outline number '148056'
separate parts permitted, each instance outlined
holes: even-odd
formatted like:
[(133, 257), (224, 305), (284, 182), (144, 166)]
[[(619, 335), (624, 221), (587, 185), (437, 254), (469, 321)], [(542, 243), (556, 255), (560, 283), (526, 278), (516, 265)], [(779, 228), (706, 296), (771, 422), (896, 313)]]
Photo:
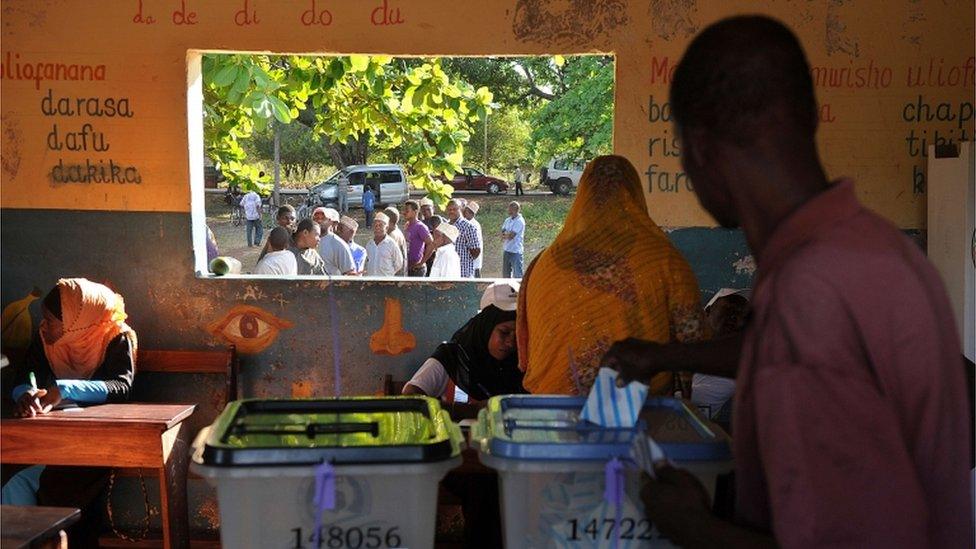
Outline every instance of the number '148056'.
[(337, 526), (325, 526), (321, 528), (317, 545), (313, 532), (306, 534), (302, 528), (294, 528), (290, 530), (294, 535), (292, 549), (320, 549), (324, 548), (333, 549), (373, 549), (402, 547), (402, 540), (399, 533), (399, 527), (384, 528), (377, 526), (344, 528)]

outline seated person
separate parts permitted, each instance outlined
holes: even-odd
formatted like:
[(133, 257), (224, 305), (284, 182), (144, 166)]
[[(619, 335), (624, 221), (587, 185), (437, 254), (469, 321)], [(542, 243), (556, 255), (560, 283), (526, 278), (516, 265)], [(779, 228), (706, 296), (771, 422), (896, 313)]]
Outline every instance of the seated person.
[[(504, 281), (490, 284), (481, 298), (481, 310), (453, 335), (450, 341), (440, 344), (403, 389), (403, 395), (424, 395), (445, 398), (451, 380), (462, 395), (452, 400), (459, 402), (483, 401), (492, 396), (526, 392), (522, 386), (522, 373), (517, 364), (515, 333), (516, 308), (519, 285), (517, 281)], [(472, 410), (476, 410), (478, 406), (473, 402)], [(456, 411), (463, 411), (463, 407), (456, 407)]]
[(259, 260), (252, 274), (277, 275), (296, 275), (298, 270), (297, 260), (294, 254), (288, 249), (292, 239), (291, 233), (287, 228), (279, 226), (271, 231), (266, 244), (267, 254)]
[[(127, 324), (123, 298), (107, 287), (82, 278), (60, 279), (42, 302), (42, 320), (23, 363), (15, 365), (15, 384), (11, 396), (15, 402), (14, 414), (20, 417), (31, 417), (48, 413), (62, 402), (89, 404), (123, 402), (128, 400), (134, 376), (137, 341), (136, 334)], [(19, 471), (2, 487), (1, 504), (64, 506), (82, 508), (82, 518), (77, 527), (68, 531), (97, 536), (97, 525), (101, 515), (93, 508), (90, 514), (86, 508), (100, 493), (109, 475), (106, 468), (46, 466), (37, 464)], [(72, 545), (86, 546), (87, 538), (80, 543), (72, 533)], [(31, 381), (31, 373), (36, 381), (36, 389)]]
[[(600, 156), (589, 163), (581, 178), (575, 199), (558, 236), (530, 265), (522, 281), (518, 312), (519, 363), (526, 368), (524, 386), (534, 394), (587, 394), (595, 380), (602, 357), (614, 342), (631, 337), (661, 342), (701, 340), (703, 332), (703, 318), (697, 281), (687, 262), (650, 216), (639, 174), (628, 160), (619, 156)], [(668, 371), (649, 379), (651, 394), (669, 394), (679, 388)], [(614, 212), (608, 217), (608, 207)]]
[[(715, 294), (705, 307), (705, 315), (706, 323), (710, 329), (713, 339), (724, 338), (742, 331), (745, 326), (748, 315), (750, 290), (724, 288)], [(721, 423), (725, 427), (729, 426), (731, 401), (735, 388), (735, 379), (718, 376), (695, 373), (693, 377), (692, 384), (691, 401), (705, 410), (708, 417)]]

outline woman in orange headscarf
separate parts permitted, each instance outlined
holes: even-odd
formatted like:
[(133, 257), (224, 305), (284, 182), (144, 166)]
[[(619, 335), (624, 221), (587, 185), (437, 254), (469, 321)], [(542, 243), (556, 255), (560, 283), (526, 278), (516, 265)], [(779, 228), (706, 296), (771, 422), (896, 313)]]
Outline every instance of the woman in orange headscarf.
[[(82, 278), (60, 280), (42, 302), (42, 319), (39, 330), (40, 342), (35, 341), (28, 352), (26, 368), (21, 373), (22, 384), (15, 387), (12, 395), (16, 403), (15, 414), (22, 416), (33, 416), (39, 413), (45, 413), (64, 400), (90, 404), (127, 400), (135, 369), (136, 334), (125, 322), (126, 317), (123, 298), (107, 287)], [(36, 387), (31, 386), (28, 379), (30, 372), (36, 376)]]
[[(631, 337), (662, 342), (700, 340), (703, 326), (698, 285), (689, 265), (648, 214), (640, 179), (631, 162), (620, 156), (601, 156), (589, 163), (581, 179), (577, 195), (563, 228), (552, 244), (537, 257), (523, 279), (517, 317), (519, 364), (525, 368), (524, 387), (535, 394), (587, 394), (594, 381), (602, 356), (615, 341)], [(652, 380), (653, 394), (668, 394), (673, 388), (671, 373), (661, 373)]]
[[(15, 403), (14, 414), (23, 417), (30, 417), (48, 412), (63, 401), (85, 405), (128, 400), (135, 371), (136, 334), (125, 322), (126, 317), (123, 298), (107, 287), (82, 278), (60, 280), (42, 302), (43, 319), (40, 324), (39, 338), (35, 338), (28, 350), (25, 364), (19, 366), (18, 380), (11, 395)], [(4, 485), (0, 497), (2, 504), (82, 507), (82, 522), (73, 529), (77, 532), (91, 520), (97, 522), (100, 517), (97, 513), (87, 513), (84, 507), (99, 494), (107, 479), (107, 470), (99, 468), (53, 467), (38, 465), (21, 470)], [(98, 531), (94, 528), (87, 528), (83, 535)]]

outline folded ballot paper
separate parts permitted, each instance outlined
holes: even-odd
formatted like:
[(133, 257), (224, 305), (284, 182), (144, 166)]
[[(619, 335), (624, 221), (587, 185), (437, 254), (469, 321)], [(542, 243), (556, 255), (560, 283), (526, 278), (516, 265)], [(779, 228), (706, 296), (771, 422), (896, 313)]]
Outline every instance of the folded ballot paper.
[(663, 463), (672, 464), (659, 445), (650, 437), (642, 432), (635, 436), (632, 442), (631, 449), (631, 457), (637, 465), (651, 477), (656, 479), (655, 465)]
[(616, 387), (617, 372), (608, 368), (601, 368), (591, 390), (581, 414), (579, 418), (605, 427), (616, 428), (627, 428), (632, 427), (636, 424), (641, 409), (648, 394), (648, 386), (638, 382), (632, 382), (622, 388)]
[[(607, 368), (601, 368), (580, 416), (581, 419), (609, 428), (628, 428), (636, 425), (640, 411), (648, 394), (648, 386), (635, 381), (622, 388), (616, 386), (617, 371)], [(659, 445), (643, 431), (634, 436), (631, 448), (631, 457), (638, 466), (654, 478), (654, 464), (669, 461)]]

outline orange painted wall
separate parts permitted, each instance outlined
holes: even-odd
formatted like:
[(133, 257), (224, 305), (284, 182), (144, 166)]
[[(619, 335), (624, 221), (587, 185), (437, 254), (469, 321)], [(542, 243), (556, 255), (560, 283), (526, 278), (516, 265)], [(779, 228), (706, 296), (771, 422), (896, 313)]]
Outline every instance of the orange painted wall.
[[(656, 176), (645, 182), (652, 216), (661, 224), (672, 226), (711, 225), (683, 178), (673, 189), (680, 168), (677, 157), (667, 155), (660, 140), (672, 134), (667, 121), (650, 121), (667, 96), (666, 63), (674, 64), (693, 33), (716, 19), (742, 11), (767, 13), (785, 21), (800, 35), (813, 66), (834, 69), (834, 85), (827, 75), (816, 91), (823, 106), (820, 147), (831, 176), (853, 176), (866, 203), (904, 228), (924, 228), (924, 142), (974, 135), (973, 84), (974, 3), (970, 0), (877, 2), (825, 1), (806, 2), (658, 0), (494, 0), (478, 1), (390, 0), (131, 0), (110, 1), (50, 0), (3, 3), (0, 46), (2, 113), (2, 207), (179, 212), (190, 211), (186, 99), (188, 50), (240, 50), (294, 52), (456, 55), (614, 52), (617, 56), (615, 151), (630, 158), (642, 173), (654, 164), (654, 174), (667, 173), (667, 181)], [(44, 115), (47, 92), (76, 106), (79, 98), (127, 98), (132, 117)], [(130, 168), (131, 181), (87, 184), (52, 182), (52, 170), (61, 163), (86, 165), (88, 161), (111, 180), (111, 164)], [(86, 152), (54, 151), (51, 133), (56, 124), (62, 145), (66, 132), (80, 132), (89, 123)], [(99, 80), (70, 80), (71, 74), (50, 74), (52, 64), (89, 65)], [(401, 13), (402, 25), (374, 25), (370, 18), (384, 5)], [(313, 6), (329, 25), (304, 25), (302, 15)], [(933, 120), (916, 120), (919, 100), (927, 106)], [(253, 24), (239, 25), (244, 7)]]

